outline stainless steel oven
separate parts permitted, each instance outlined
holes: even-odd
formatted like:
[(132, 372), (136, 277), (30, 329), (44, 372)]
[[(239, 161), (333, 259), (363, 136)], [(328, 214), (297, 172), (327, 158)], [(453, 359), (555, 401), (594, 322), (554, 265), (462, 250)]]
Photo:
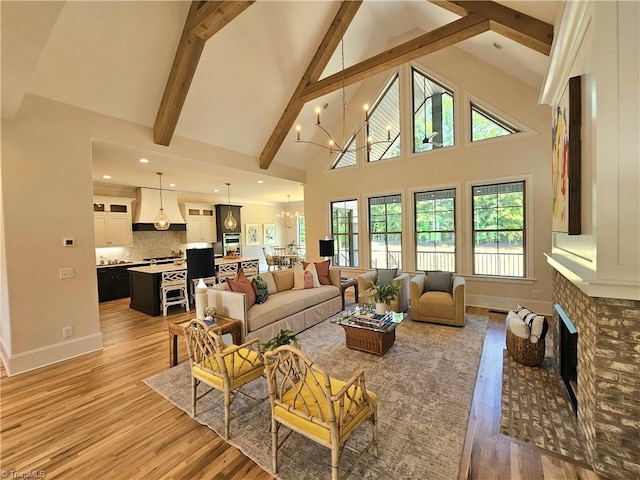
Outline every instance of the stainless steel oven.
[(241, 233), (223, 233), (223, 251), (224, 255), (230, 254), (229, 248), (234, 249), (236, 254), (241, 255)]

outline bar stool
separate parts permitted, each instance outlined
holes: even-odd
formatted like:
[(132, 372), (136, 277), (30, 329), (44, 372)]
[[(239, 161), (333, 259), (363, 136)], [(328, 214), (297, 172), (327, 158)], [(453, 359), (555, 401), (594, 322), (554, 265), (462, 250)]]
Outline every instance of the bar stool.
[(230, 263), (228, 264), (218, 264), (218, 270), (217, 275), (218, 283), (225, 283), (229, 279), (234, 279), (237, 277), (238, 269), (238, 263)]
[[(167, 307), (174, 305), (184, 305), (187, 312), (190, 311), (188, 290), (187, 283), (187, 270), (174, 271), (162, 272), (160, 288), (161, 300), (161, 304), (163, 312), (163, 316), (167, 316)], [(173, 295), (168, 294), (173, 293)]]
[(240, 266), (244, 273), (246, 277), (251, 278), (257, 277), (259, 273), (259, 260), (248, 260), (246, 261), (242, 261)]

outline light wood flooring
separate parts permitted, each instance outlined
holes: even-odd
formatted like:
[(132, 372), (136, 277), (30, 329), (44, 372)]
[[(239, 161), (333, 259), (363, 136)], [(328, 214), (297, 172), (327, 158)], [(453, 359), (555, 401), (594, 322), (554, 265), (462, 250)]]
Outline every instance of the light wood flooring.
[[(17, 376), (8, 378), (3, 365), (0, 370), (1, 401), (0, 466), (8, 478), (17, 478), (19, 473), (43, 472), (47, 478), (100, 479), (269, 479), (274, 478), (209, 429), (201, 425), (143, 384), (142, 380), (169, 367), (167, 322), (191, 318), (195, 312), (170, 314), (167, 318), (151, 317), (129, 309), (126, 299), (100, 304), (100, 316), (105, 348), (101, 351)], [(488, 315), (490, 319), (474, 397), (461, 478), (500, 479), (594, 480), (598, 478), (586, 466), (499, 434), (502, 351), (504, 347), (504, 315), (490, 313), (483, 309), (469, 309), (470, 313)], [(187, 361), (184, 345), (179, 343), (180, 361)]]

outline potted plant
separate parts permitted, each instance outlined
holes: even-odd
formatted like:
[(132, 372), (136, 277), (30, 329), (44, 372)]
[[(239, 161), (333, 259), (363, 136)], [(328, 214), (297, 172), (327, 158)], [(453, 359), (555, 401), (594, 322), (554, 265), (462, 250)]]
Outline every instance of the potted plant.
[(267, 342), (261, 345), (261, 349), (262, 353), (267, 352), (265, 351), (273, 350), (283, 345), (287, 345), (292, 344), (296, 347), (298, 346), (298, 340), (296, 336), (293, 331), (286, 329), (282, 329), (276, 336)]
[(367, 295), (376, 303), (376, 314), (382, 314), (386, 313), (386, 306), (389, 306), (392, 301), (396, 298), (400, 291), (400, 287), (399, 284), (392, 280), (384, 284), (379, 284), (371, 282), (371, 286), (362, 294)]
[(205, 313), (205, 320), (209, 321), (213, 321), (216, 313), (217, 313), (217, 308), (214, 306), (207, 306), (204, 311)]

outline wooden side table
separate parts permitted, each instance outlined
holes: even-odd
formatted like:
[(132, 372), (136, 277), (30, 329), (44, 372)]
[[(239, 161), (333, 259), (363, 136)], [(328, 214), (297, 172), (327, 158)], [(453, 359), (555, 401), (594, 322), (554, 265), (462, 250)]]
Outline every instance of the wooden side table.
[[(179, 322), (168, 322), (169, 343), (170, 367), (178, 365), (178, 337), (183, 336), (185, 329), (192, 320), (184, 320)], [(242, 322), (239, 320), (215, 315), (216, 324), (210, 328), (215, 328), (221, 335), (228, 333), (232, 335), (234, 344), (239, 345), (242, 343)]]
[(342, 278), (341, 281), (342, 311), (345, 309), (345, 290), (350, 287), (354, 287), (355, 297), (356, 303), (358, 303), (359, 290), (358, 283), (357, 279), (353, 278)]

